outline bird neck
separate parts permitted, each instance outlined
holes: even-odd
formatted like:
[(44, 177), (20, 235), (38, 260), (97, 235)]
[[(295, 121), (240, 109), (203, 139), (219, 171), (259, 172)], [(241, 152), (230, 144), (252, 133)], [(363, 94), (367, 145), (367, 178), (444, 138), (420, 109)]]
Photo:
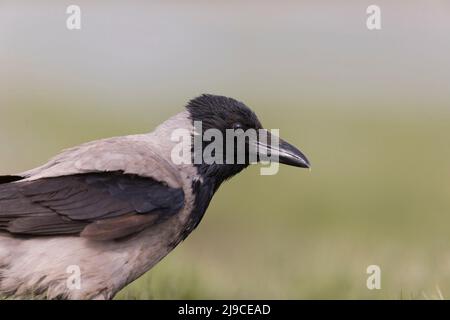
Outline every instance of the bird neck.
[(246, 168), (249, 164), (207, 164), (204, 163), (196, 165), (198, 174), (202, 179), (204, 184), (210, 186), (214, 189), (215, 193), (222, 183), (231, 178)]
[(223, 182), (244, 169), (247, 165), (232, 166), (228, 165), (203, 165), (196, 165), (198, 173), (198, 178), (192, 181), (192, 191), (195, 198), (192, 212), (191, 212), (189, 221), (186, 228), (181, 236), (181, 241), (191, 232), (196, 228), (202, 219), (215, 193)]

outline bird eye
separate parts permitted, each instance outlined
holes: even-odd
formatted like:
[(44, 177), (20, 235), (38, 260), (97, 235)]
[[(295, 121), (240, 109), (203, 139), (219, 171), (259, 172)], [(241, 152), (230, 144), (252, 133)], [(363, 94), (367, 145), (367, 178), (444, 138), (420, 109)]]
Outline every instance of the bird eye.
[(242, 129), (243, 127), (244, 126), (240, 123), (238, 122), (233, 124), (233, 128), (234, 130), (238, 129)]

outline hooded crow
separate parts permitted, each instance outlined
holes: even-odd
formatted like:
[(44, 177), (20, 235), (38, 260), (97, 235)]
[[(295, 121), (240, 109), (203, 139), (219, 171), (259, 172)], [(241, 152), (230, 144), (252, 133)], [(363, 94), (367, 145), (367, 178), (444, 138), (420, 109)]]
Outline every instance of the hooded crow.
[[(150, 269), (184, 239), (200, 222), (214, 194), (223, 182), (250, 165), (251, 143), (246, 140), (244, 161), (218, 161), (214, 162), (198, 161), (173, 162), (174, 150), (179, 142), (173, 140), (174, 131), (183, 129), (188, 138), (188, 152), (191, 161), (195, 152), (195, 139), (211, 128), (223, 133), (228, 129), (263, 129), (257, 117), (244, 103), (227, 97), (212, 95), (203, 95), (190, 101), (183, 112), (177, 114), (160, 125), (151, 133), (117, 137), (90, 142), (64, 151), (42, 166), (16, 175), (0, 176), (0, 295), (17, 298), (38, 297), (53, 299), (112, 299), (118, 291)], [(275, 154), (278, 162), (300, 167), (310, 167), (307, 158), (293, 146), (279, 138), (279, 144), (264, 143), (259, 138), (252, 141), (257, 147), (257, 160), (262, 160), (261, 154)], [(78, 269), (79, 285), (71, 286), (68, 278)], [(225, 146), (223, 150), (215, 155), (220, 157), (236, 147)], [(204, 152), (212, 141), (201, 141), (200, 150)], [(195, 123), (202, 123), (200, 133)]]

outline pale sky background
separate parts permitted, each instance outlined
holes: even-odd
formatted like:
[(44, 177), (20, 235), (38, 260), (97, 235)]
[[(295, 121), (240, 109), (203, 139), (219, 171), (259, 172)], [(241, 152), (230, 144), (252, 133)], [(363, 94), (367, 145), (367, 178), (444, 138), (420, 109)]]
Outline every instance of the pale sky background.
[[(414, 106), (441, 107), (449, 105), (450, 63), (450, 3), (446, 1), (376, 1), (382, 10), (382, 31), (367, 31), (365, 24), (367, 6), (374, 3), (367, 1), (245, 1), (94, 1), (12, 1), (0, 0), (0, 87), (1, 99), (14, 104), (19, 99), (63, 94), (65, 99), (79, 99), (81, 95), (97, 101), (99, 106), (115, 106), (141, 100), (178, 105), (198, 93), (211, 92), (246, 98), (275, 102), (281, 97), (287, 97), (291, 101), (315, 103), (328, 107), (352, 106), (362, 108), (374, 99), (381, 104), (399, 103), (406, 108)], [(82, 31), (70, 31), (65, 28), (66, 8), (70, 4), (78, 4), (82, 10)]]

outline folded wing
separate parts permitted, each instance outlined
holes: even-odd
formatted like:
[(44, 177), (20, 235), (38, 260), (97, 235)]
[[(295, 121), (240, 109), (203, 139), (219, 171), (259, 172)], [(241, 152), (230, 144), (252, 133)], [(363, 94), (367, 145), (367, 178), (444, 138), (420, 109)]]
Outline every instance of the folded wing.
[(184, 193), (182, 188), (175, 188), (149, 177), (145, 177), (135, 174), (129, 174), (122, 171), (111, 171), (109, 172), (95, 172), (43, 178), (35, 180), (21, 180), (9, 178), (0, 179), (0, 231), (5, 231), (15, 235), (42, 236), (69, 235), (78, 235), (97, 240), (107, 240), (121, 238), (136, 233), (149, 226), (157, 224), (180, 211), (184, 204)]

